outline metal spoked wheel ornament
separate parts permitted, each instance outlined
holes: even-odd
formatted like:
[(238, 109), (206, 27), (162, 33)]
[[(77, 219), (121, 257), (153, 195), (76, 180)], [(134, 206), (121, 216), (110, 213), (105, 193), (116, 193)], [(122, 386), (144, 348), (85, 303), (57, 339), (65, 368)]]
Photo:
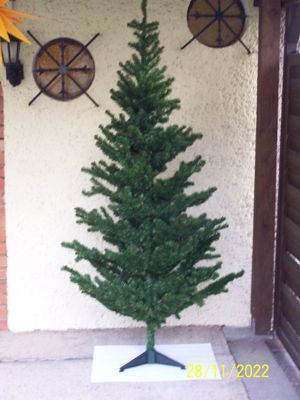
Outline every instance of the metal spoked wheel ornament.
[(35, 41), (41, 47), (35, 58), (33, 68), (33, 75), (36, 83), (41, 91), (29, 102), (30, 106), (42, 93), (54, 99), (61, 101), (67, 101), (75, 99), (84, 94), (98, 107), (99, 106), (96, 102), (87, 92), (94, 80), (95, 76), (95, 63), (93, 58), (87, 47), (100, 35), (95, 35), (85, 46), (76, 40), (64, 37), (55, 39), (43, 45), (33, 36), (31, 32), (28, 32)]
[(193, 36), (181, 49), (185, 48), (195, 40), (209, 47), (216, 48), (223, 48), (231, 45), (239, 41), (246, 50), (248, 54), (252, 54), (249, 49), (241, 39), (245, 31), (247, 19), (246, 8), (243, 0), (192, 0), (189, 6), (187, 16), (188, 26)]

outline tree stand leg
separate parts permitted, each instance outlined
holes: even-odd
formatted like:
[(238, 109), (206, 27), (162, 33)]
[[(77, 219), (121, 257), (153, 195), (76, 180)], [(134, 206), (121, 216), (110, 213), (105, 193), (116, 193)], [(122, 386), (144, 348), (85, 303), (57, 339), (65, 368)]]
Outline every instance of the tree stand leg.
[(120, 368), (120, 372), (122, 372), (126, 369), (127, 369), (147, 364), (159, 364), (171, 366), (178, 367), (182, 369), (186, 369), (184, 365), (158, 352), (154, 349), (152, 350), (148, 350), (143, 353), (131, 361)]

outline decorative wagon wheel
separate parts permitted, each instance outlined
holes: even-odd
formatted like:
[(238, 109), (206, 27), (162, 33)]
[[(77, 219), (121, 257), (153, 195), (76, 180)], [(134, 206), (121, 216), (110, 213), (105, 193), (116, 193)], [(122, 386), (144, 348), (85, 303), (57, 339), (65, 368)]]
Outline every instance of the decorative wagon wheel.
[(185, 48), (195, 40), (197, 40), (204, 45), (215, 48), (223, 48), (231, 45), (239, 41), (247, 51), (248, 54), (252, 54), (249, 49), (242, 40), (241, 38), (245, 30), (247, 17), (243, 0), (192, 0), (189, 6), (187, 16), (188, 26), (193, 36), (181, 49)]
[(95, 35), (93, 39), (86, 45), (84, 45), (76, 40), (64, 37), (55, 39), (43, 45), (29, 32), (30, 35), (41, 47), (35, 58), (33, 68), (33, 75), (36, 83), (40, 91), (29, 103), (30, 106), (42, 93), (54, 99), (62, 101), (66, 101), (74, 99), (84, 94), (98, 107), (99, 106), (91, 96), (87, 92), (94, 80), (95, 76), (95, 63), (93, 58), (87, 47), (99, 34)]

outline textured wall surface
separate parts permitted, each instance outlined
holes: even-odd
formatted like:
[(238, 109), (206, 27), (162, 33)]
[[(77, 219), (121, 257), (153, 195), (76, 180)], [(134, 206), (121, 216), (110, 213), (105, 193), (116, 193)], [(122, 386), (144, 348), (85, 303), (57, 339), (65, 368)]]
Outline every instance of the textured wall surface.
[[(35, 44), (22, 50), (26, 78), (20, 86), (14, 89), (8, 85), (3, 76), (5, 107), (6, 193), (7, 215), (9, 329), (14, 330), (123, 327), (136, 325), (131, 319), (120, 317), (80, 293), (59, 268), (65, 264), (73, 265), (73, 253), (60, 247), (60, 241), (78, 239), (86, 244), (103, 246), (101, 239), (85, 232), (85, 228), (75, 224), (74, 207), (81, 206), (88, 208), (101, 206), (102, 198), (86, 199), (81, 194), (81, 190), (89, 187), (88, 177), (81, 172), (81, 167), (101, 157), (94, 144), (94, 135), (98, 133), (98, 125), (107, 121), (105, 109), (116, 110), (109, 96), (109, 89), (115, 86), (118, 62), (127, 59), (130, 51), (126, 45), (133, 35), (126, 25), (129, 20), (140, 15), (138, 0), (75, 0), (71, 2), (66, 0), (17, 0), (18, 8), (46, 18), (29, 24), (30, 28), (43, 43), (56, 37), (67, 36), (86, 42), (98, 31), (103, 35), (91, 47), (97, 66), (96, 78), (90, 92), (100, 104), (99, 110), (84, 96), (72, 102), (61, 103), (42, 95), (30, 108), (27, 103), (37, 92), (31, 71), (33, 57), (38, 48)], [(250, 300), (255, 134), (257, 48), (257, 9), (250, 8), (249, 26), (244, 39), (254, 53), (249, 57), (240, 44), (221, 50), (209, 49), (196, 42), (182, 52), (179, 47), (191, 37), (186, 22), (187, 0), (150, 0), (149, 17), (160, 20), (161, 40), (165, 47), (164, 62), (169, 66), (168, 73), (176, 78), (173, 94), (182, 99), (182, 108), (172, 119), (178, 123), (190, 125), (205, 137), (184, 155), (186, 159), (200, 153), (207, 160), (207, 165), (195, 180), (198, 189), (217, 185), (218, 191), (205, 207), (211, 217), (226, 216), (230, 228), (223, 232), (218, 248), (223, 257), (223, 272), (246, 269), (246, 276), (230, 285), (230, 292), (208, 300), (204, 308), (192, 307), (184, 312), (180, 321), (171, 318), (167, 324), (224, 324), (242, 326), (250, 324)], [(89, 271), (89, 266), (81, 263), (81, 271)], [(174, 168), (178, 160), (169, 167)]]

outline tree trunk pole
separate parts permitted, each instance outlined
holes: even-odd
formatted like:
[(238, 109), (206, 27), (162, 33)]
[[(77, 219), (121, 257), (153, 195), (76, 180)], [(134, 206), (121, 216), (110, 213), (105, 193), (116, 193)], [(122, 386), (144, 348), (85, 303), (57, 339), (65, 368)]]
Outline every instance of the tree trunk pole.
[(153, 327), (149, 326), (147, 326), (147, 349), (148, 351), (152, 351), (154, 350), (155, 342), (155, 329)]

